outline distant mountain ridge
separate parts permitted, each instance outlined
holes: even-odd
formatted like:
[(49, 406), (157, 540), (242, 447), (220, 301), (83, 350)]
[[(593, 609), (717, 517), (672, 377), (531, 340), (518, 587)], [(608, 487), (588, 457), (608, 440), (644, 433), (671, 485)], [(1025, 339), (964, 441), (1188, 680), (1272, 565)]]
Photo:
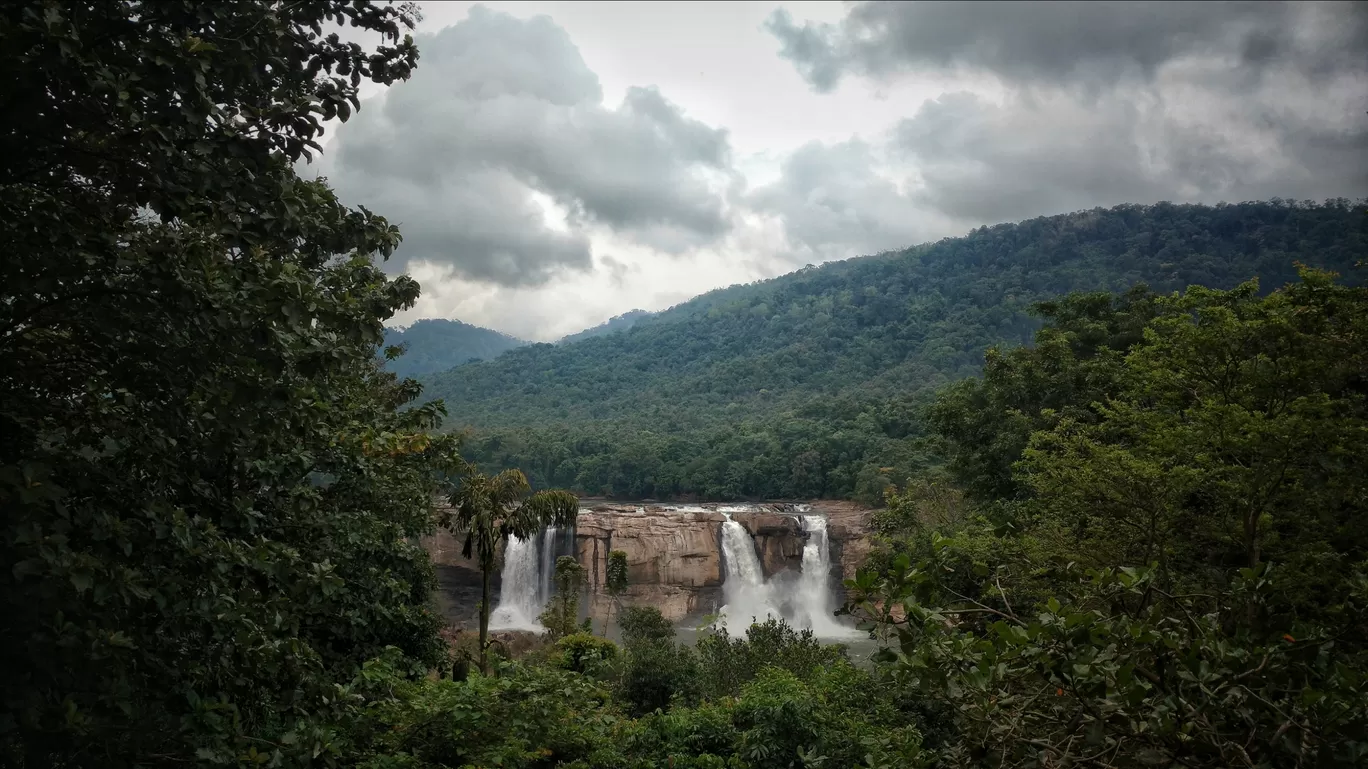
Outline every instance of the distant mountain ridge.
[(1265, 292), (1296, 279), (1296, 262), (1340, 271), (1346, 282), (1364, 282), (1354, 263), (1368, 259), (1368, 220), (1363, 203), (1338, 200), (1319, 204), (1276, 201), (1226, 205), (1125, 205), (978, 228), (963, 237), (804, 269), (767, 281), (716, 290), (636, 322), (629, 333), (605, 334), (566, 344), (521, 346), (493, 360), (423, 377), (425, 396), (445, 399), (455, 429), (473, 428), (468, 457), (490, 470), (514, 466), (527, 470), (535, 484), (626, 498), (782, 499), (872, 495), (926, 459), (908, 439), (921, 434), (920, 409), (939, 386), (979, 372), (988, 346), (1028, 344), (1041, 323), (1029, 313), (1031, 304), (1074, 291), (1121, 292), (1140, 282), (1163, 294), (1195, 284), (1225, 289), (1256, 276)]
[(418, 376), (447, 370), (471, 361), (492, 359), (509, 350), (529, 344), (529, 342), (489, 329), (454, 320), (442, 319), (420, 319), (408, 327), (386, 329), (384, 346), (404, 344), (407, 348), (404, 354), (386, 364), (389, 369), (402, 376)]
[(638, 322), (658, 314), (640, 309), (634, 309), (613, 317), (601, 324), (561, 338), (554, 343), (560, 345), (569, 344), (587, 339), (625, 331), (635, 326)]

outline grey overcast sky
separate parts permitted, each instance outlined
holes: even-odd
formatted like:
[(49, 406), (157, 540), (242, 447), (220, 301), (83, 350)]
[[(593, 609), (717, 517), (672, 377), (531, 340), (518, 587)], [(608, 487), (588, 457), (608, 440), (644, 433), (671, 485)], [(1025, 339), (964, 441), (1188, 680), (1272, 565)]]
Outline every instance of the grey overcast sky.
[(533, 340), (552, 340), (633, 308), (662, 309), (714, 288), (776, 276), (808, 264), (889, 250), (966, 232), (975, 226), (1126, 202), (1362, 198), (1368, 191), (1368, 4), (1245, 2), (1112, 3), (424, 2), (419, 67), (408, 82), (369, 91), (358, 116), (331, 131), (316, 167), (348, 203), (366, 205), (400, 225), (406, 241), (387, 269), (409, 272), (423, 284), (423, 297), (398, 323), (425, 317), (455, 318)]

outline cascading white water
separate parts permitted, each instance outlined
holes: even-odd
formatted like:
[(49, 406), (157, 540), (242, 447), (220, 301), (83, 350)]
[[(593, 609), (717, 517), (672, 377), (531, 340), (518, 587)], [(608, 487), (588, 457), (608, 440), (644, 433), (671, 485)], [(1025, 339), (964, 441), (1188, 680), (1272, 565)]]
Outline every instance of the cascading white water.
[(537, 619), (543, 609), (541, 569), (536, 536), (526, 539), (511, 536), (506, 543), (500, 588), (500, 602), (490, 616), (490, 628), (503, 629), (542, 630)]
[[(807, 538), (803, 552), (799, 580), (767, 582), (750, 533), (726, 511), (721, 511), (726, 518), (722, 528), (722, 550), (724, 569), (723, 595), (725, 603), (719, 614), (736, 631), (748, 625), (753, 619), (762, 621), (768, 616), (782, 617), (797, 629), (810, 629), (819, 638), (836, 638), (851, 635), (856, 631), (836, 620), (832, 608), (830, 545), (826, 517), (819, 515), (802, 515), (800, 519)], [(785, 607), (783, 613), (776, 607)]]
[[(491, 614), (490, 628), (542, 631), (538, 619), (554, 593), (554, 575), (556, 559), (565, 552), (567, 535), (572, 535), (574, 529), (550, 527), (526, 540), (511, 536), (506, 544), (501, 575), (499, 604)], [(574, 536), (569, 536), (572, 545)]]
[(743, 525), (733, 520), (730, 514), (724, 513), (725, 519), (722, 529), (722, 551), (724, 570), (723, 593), (725, 604), (720, 611), (721, 619), (730, 619), (732, 624), (739, 626), (748, 626), (752, 619), (763, 621), (768, 615), (781, 616), (771, 603), (771, 591), (765, 581), (762, 568), (750, 534)]
[(827, 518), (819, 515), (801, 515), (803, 529), (808, 535), (802, 555), (801, 574), (798, 586), (796, 625), (809, 628), (819, 637), (833, 637), (849, 633), (851, 629), (836, 622), (833, 611), (830, 578), (831, 566)]
[(541, 607), (545, 607), (554, 593), (554, 574), (557, 551), (559, 527), (549, 527), (541, 533), (541, 551), (539, 565), (540, 582), (538, 596)]

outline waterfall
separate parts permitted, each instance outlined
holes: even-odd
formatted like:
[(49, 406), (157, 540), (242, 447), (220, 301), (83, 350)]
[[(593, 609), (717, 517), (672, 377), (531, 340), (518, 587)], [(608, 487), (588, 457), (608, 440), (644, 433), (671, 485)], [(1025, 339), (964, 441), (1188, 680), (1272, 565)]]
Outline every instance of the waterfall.
[(540, 582), (538, 595), (541, 606), (545, 607), (554, 593), (554, 580), (555, 562), (557, 558), (557, 536), (559, 532), (559, 527), (549, 527), (541, 533), (541, 552), (539, 566)]
[(537, 619), (544, 605), (541, 599), (542, 588), (537, 543), (537, 536), (525, 539), (514, 536), (508, 538), (503, 555), (504, 561), (501, 577), (499, 605), (490, 615), (490, 626), (494, 628), (536, 630), (541, 627)]
[(729, 513), (723, 513), (726, 519), (722, 528), (722, 557), (724, 568), (723, 594), (725, 603), (720, 612), (723, 618), (729, 618), (740, 627), (749, 626), (753, 618), (762, 622), (768, 615), (780, 615), (771, 605), (771, 591), (765, 581), (761, 564), (755, 549), (753, 538), (743, 525), (733, 520)]
[(538, 619), (555, 592), (554, 579), (555, 563), (559, 556), (573, 554), (573, 527), (550, 527), (525, 540), (509, 536), (504, 552), (504, 561), (501, 575), (499, 604), (491, 614), (490, 622), (491, 628), (542, 631)]
[(725, 520), (722, 529), (722, 554), (724, 570), (722, 619), (730, 619), (733, 631), (738, 631), (749, 625), (753, 618), (761, 622), (769, 615), (783, 618), (797, 629), (809, 629), (820, 638), (836, 638), (852, 635), (853, 629), (837, 621), (832, 605), (830, 546), (827, 519), (821, 515), (801, 515), (800, 520), (807, 539), (802, 553), (801, 572), (797, 579), (766, 581), (751, 535), (742, 524), (733, 520), (729, 512), (724, 511)]
[(831, 567), (827, 519), (820, 515), (801, 515), (802, 528), (808, 535), (802, 555), (800, 579), (798, 585), (797, 610), (799, 614), (795, 619), (797, 626), (809, 628), (819, 637), (833, 637), (849, 633), (850, 629), (836, 622), (832, 607), (832, 594), (830, 582)]

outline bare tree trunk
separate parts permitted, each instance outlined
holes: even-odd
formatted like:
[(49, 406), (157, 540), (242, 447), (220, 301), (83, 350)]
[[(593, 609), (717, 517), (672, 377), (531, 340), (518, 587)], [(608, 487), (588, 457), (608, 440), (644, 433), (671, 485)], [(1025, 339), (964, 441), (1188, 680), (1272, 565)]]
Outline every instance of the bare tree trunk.
[(489, 619), (490, 615), (490, 571), (493, 564), (485, 564), (481, 570), (482, 582), (482, 596), (479, 614), (479, 666), (482, 674), (488, 676), (490, 671), (487, 658)]

